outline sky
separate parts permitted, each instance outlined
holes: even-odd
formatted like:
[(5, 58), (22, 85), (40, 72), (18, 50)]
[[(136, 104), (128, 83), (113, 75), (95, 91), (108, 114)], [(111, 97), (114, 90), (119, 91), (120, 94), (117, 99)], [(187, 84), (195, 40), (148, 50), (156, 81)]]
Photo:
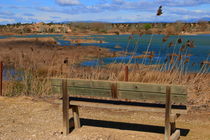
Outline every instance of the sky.
[[(0, 24), (8, 24), (20, 22), (22, 23), (41, 22), (52, 22), (75, 21), (89, 21), (112, 22), (116, 23), (121, 22), (171, 22), (180, 21), (199, 20), (210, 19), (210, 0), (0, 0)], [(156, 11), (160, 5), (162, 5), (163, 13), (161, 16), (156, 16)]]

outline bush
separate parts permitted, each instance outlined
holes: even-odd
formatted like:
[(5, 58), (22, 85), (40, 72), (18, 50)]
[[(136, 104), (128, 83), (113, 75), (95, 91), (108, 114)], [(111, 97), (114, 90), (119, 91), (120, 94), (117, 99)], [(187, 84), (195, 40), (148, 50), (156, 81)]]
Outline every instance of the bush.
[(145, 30), (148, 30), (153, 27), (152, 26), (151, 24), (145, 24), (144, 27)]

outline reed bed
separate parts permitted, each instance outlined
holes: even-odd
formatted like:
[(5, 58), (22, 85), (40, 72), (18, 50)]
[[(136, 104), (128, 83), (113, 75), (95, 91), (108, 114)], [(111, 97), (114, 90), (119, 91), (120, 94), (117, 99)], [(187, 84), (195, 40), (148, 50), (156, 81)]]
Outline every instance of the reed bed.
[[(77, 64), (85, 60), (98, 59), (105, 57), (112, 57), (113, 53), (103, 48), (91, 47), (84, 48), (82, 47), (69, 47), (53, 45), (52, 46), (47, 43), (40, 46), (40, 43), (37, 44), (32, 42), (24, 46), (16, 42), (16, 48), (13, 43), (11, 46), (6, 43), (1, 44), (1, 58), (8, 67), (7, 76), (8, 80), (4, 81), (4, 95), (9, 96), (17, 96), (21, 95), (34, 96), (45, 96), (52, 95), (50, 79), (52, 77), (73, 78), (101, 80), (106, 80), (123, 81), (125, 77), (124, 70), (125, 66), (128, 66), (129, 70), (128, 81), (149, 83), (170, 84), (186, 85), (188, 87), (189, 95), (189, 104), (204, 106), (209, 104), (210, 96), (210, 74), (206, 72), (209, 68), (209, 64), (208, 57), (206, 61), (202, 62), (200, 71), (196, 73), (187, 73), (185, 66), (190, 66), (185, 63), (186, 59), (184, 56), (180, 58), (181, 54), (188, 55), (187, 53), (180, 50), (181, 46), (177, 49), (178, 53), (174, 51), (168, 56), (168, 61), (162, 64), (157, 61), (157, 63), (148, 65), (149, 64), (114, 63), (111, 64), (93, 67), (84, 67)], [(147, 58), (153, 58), (153, 52), (143, 52), (143, 56), (150, 56)], [(15, 68), (16, 73), (12, 74), (8, 71)], [(120, 53), (116, 55), (120, 55), (124, 56), (125, 55)], [(172, 64), (171, 59), (174, 59)], [(188, 44), (188, 41), (184, 42)], [(140, 58), (144, 60), (144, 57)], [(167, 48), (174, 49), (169, 47)]]

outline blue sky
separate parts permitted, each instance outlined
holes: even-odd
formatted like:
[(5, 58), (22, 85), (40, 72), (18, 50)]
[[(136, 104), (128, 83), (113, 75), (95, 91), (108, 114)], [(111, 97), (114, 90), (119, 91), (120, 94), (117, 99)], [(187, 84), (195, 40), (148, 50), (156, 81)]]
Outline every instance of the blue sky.
[[(22, 23), (41, 22), (51, 22), (74, 21), (94, 21), (117, 22), (143, 22), (148, 21), (153, 22), (164, 21), (171, 22), (179, 20), (204, 19), (210, 19), (210, 0), (0, 0), (0, 24), (4, 24), (20, 22)], [(156, 15), (157, 8), (161, 5), (163, 6), (163, 15), (158, 17)]]

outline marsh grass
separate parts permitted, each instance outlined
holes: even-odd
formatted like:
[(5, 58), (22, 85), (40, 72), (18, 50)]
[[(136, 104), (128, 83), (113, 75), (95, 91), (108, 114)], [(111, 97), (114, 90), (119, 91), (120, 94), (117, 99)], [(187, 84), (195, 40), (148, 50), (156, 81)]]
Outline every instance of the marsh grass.
[[(4, 82), (4, 95), (9, 96), (17, 96), (21, 95), (34, 96), (46, 96), (53, 95), (51, 85), (50, 78), (54, 77), (61, 78), (72, 78), (94, 80), (101, 80), (124, 81), (125, 75), (124, 69), (127, 65), (129, 69), (129, 81), (147, 83), (170, 84), (184, 85), (188, 87), (189, 99), (189, 104), (194, 105), (207, 105), (210, 99), (210, 74), (208, 73), (209, 69), (209, 57), (200, 64), (196, 63), (196, 65), (200, 65), (201, 68), (199, 72), (195, 73), (187, 73), (187, 67), (190, 67), (189, 62), (186, 62), (186, 56), (191, 57), (187, 50), (194, 49), (185, 44), (190, 41), (182, 39), (182, 43), (180, 39), (177, 48), (169, 47), (166, 43), (161, 49), (167, 49), (169, 53), (168, 52), (167, 58), (168, 60), (161, 64), (159, 60), (152, 64), (147, 65), (135, 63), (114, 63), (106, 65), (99, 65), (96, 67), (84, 67), (77, 64), (85, 60), (83, 58), (97, 59), (99, 60), (105, 57), (112, 57), (113, 54), (108, 52), (102, 48), (92, 47), (88, 48), (84, 51), (82, 47), (68, 47), (56, 46), (52, 47), (48, 44), (47, 46), (43, 45), (27, 46), (23, 48), (18, 48), (12, 47), (14, 49), (7, 49), (11, 47), (6, 48), (2, 47), (1, 50), (8, 50), (1, 54), (5, 64), (13, 66), (15, 70), (20, 71), (20, 72), (12, 75), (8, 71), (6, 76), (10, 79)], [(151, 48), (147, 51), (145, 50), (139, 58), (140, 59), (146, 59), (153, 58), (155, 53)], [(138, 47), (138, 40), (137, 40), (133, 51), (131, 54), (135, 55), (135, 53)], [(185, 46), (184, 50), (179, 49), (184, 45)], [(168, 69), (169, 64), (174, 69)], [(125, 53), (121, 53), (122, 56), (126, 56)], [(174, 59), (172, 64), (171, 59)], [(133, 55), (132, 59), (136, 57)], [(17, 55), (11, 55), (15, 53)]]

